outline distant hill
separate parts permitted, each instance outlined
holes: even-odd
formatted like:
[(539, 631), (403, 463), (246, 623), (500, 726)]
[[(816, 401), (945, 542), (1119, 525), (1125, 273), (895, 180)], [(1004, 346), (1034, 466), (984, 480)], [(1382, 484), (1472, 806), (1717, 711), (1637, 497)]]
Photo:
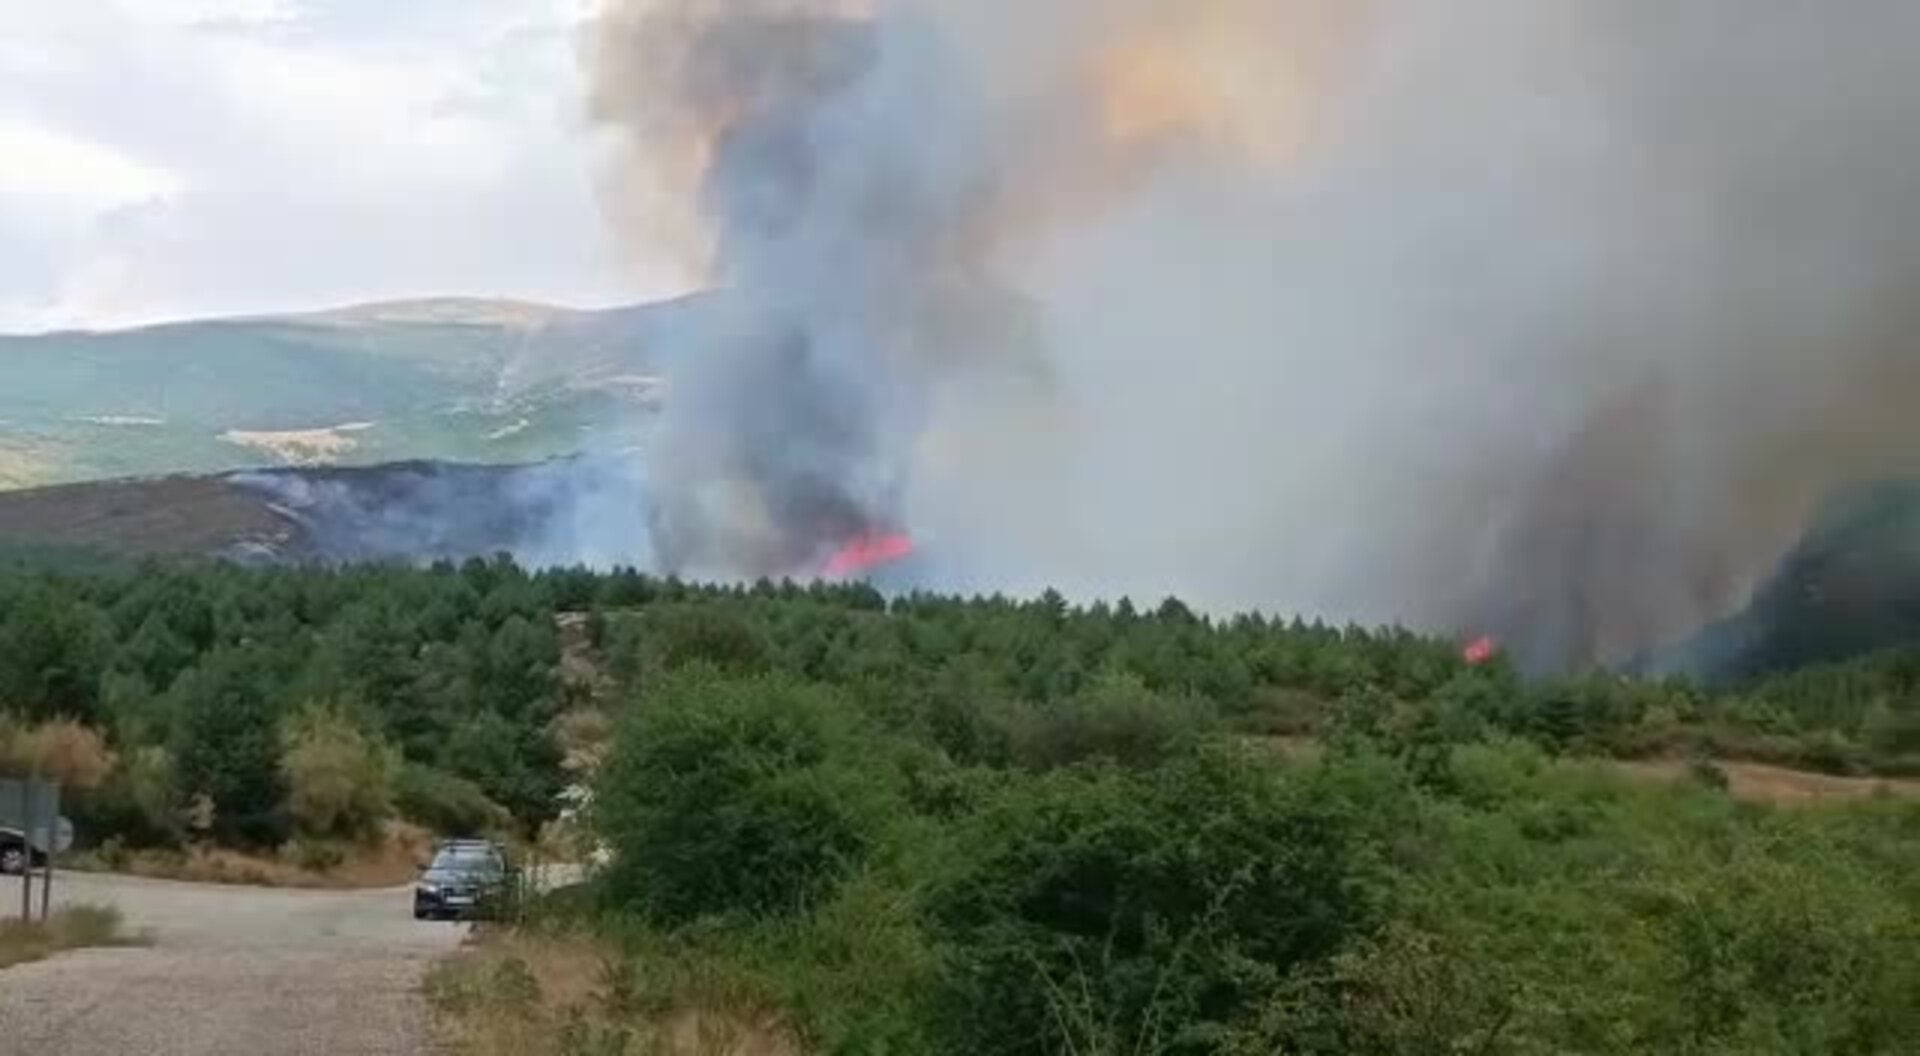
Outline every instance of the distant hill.
[(257, 465), (358, 465), (406, 458), (515, 463), (620, 445), (661, 399), (665, 327), (680, 326), (701, 297), (653, 305), (603, 310), (574, 310), (523, 302), (453, 299), (372, 304), (309, 314), (195, 321), (119, 331), (0, 336), (0, 488), (170, 473), (205, 473)]

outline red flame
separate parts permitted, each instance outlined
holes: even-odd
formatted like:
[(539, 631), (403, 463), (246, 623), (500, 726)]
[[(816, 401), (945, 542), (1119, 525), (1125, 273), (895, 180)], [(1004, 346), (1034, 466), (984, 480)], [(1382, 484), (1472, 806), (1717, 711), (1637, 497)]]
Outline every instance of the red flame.
[(1492, 661), (1499, 652), (1499, 645), (1492, 636), (1483, 636), (1466, 645), (1462, 655), (1467, 664), (1478, 666)]
[(914, 546), (910, 538), (902, 534), (867, 534), (852, 540), (829, 558), (822, 568), (822, 575), (832, 578), (857, 576), (880, 566), (904, 559), (914, 553)]

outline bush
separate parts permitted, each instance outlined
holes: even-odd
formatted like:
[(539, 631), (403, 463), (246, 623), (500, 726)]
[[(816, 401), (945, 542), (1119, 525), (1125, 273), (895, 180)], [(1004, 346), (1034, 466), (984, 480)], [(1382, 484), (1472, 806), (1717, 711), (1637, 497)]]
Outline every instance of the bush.
[(185, 822), (172, 759), (164, 747), (150, 746), (133, 749), (98, 788), (73, 795), (69, 811), (77, 830), (77, 838), (84, 840), (105, 837), (134, 848), (177, 847), (185, 840)]
[(285, 745), (281, 766), (288, 793), (288, 808), (297, 829), (305, 836), (362, 839), (375, 834), (393, 812), (392, 776), (399, 762), (393, 749), (363, 732), (335, 706), (312, 705), (293, 716), (284, 735)]
[(122, 933), (122, 916), (117, 908), (76, 903), (55, 911), (47, 921), (24, 922), (11, 919), (0, 919), (0, 969), (46, 957), (61, 951), (81, 948), (137, 944), (144, 939)]
[(1152, 691), (1139, 677), (1129, 674), (1112, 674), (1050, 708), (1028, 708), (1013, 721), (1012, 754), (1020, 764), (1036, 769), (1049, 769), (1099, 759), (1130, 767), (1154, 767), (1213, 726), (1217, 714), (1199, 698), (1166, 696)]
[(1912, 834), (1920, 815), (1893, 803), (1783, 811), (1744, 805), (1697, 782), (1641, 784), (1600, 766), (1549, 761), (1535, 746), (1476, 746), (1459, 750), (1460, 797), (1431, 803), (1418, 868), (1405, 870), (1395, 887), (1395, 929), (1335, 964), (1324, 985), (1291, 1011), (1331, 1020), (1332, 1038), (1313, 1052), (1716, 1053), (1902, 1052), (1920, 1014)]
[(468, 717), (442, 744), (435, 762), (442, 769), (474, 782), (490, 801), (501, 804), (530, 831), (557, 814), (563, 782), (560, 774), (561, 751), (558, 743), (543, 726), (484, 711)]
[(339, 867), (345, 861), (346, 853), (340, 844), (328, 840), (305, 837), (297, 837), (282, 850), (283, 857), (302, 870), (317, 873), (324, 873)]
[(905, 808), (897, 774), (875, 753), (880, 742), (858, 725), (852, 706), (831, 692), (778, 677), (725, 681), (706, 669), (673, 678), (624, 720), (595, 788), (591, 822), (615, 855), (604, 888), (611, 901), (672, 924), (714, 914), (778, 915), (817, 903), (873, 854), (884, 838), (892, 815)]
[(394, 804), (402, 817), (445, 836), (477, 836), (507, 828), (512, 820), (507, 811), (488, 797), (475, 782), (428, 767), (409, 763), (397, 767), (393, 784)]
[(708, 604), (668, 606), (652, 614), (645, 626), (650, 633), (644, 640), (663, 674), (696, 665), (709, 665), (732, 676), (747, 676), (765, 672), (771, 666), (769, 644), (744, 617), (732, 608)]
[(0, 722), (0, 769), (10, 768), (21, 773), (32, 772), (59, 783), (67, 791), (82, 791), (98, 788), (114, 770), (116, 760), (101, 732), (69, 719), (54, 719), (32, 726)]
[(1719, 765), (1709, 758), (1697, 758), (1689, 764), (1688, 771), (1691, 778), (1703, 786), (1718, 791), (1727, 791), (1731, 784), (1729, 774)]
[(236, 846), (277, 847), (289, 836), (290, 823), (285, 811), (285, 789), (280, 767), (280, 710), (262, 689), (268, 679), (262, 657), (235, 652), (216, 654), (203, 666), (182, 677), (169, 694), (181, 718), (174, 731), (173, 757), (182, 791), (191, 798), (202, 799), (212, 810), (207, 826), (216, 839)]
[(951, 960), (934, 1003), (939, 1045), (952, 1053), (1210, 1052), (1211, 1039), (1257, 1011), (1275, 986), (1338, 952), (1376, 921), (1370, 869), (1358, 848), (1361, 833), (1340, 793), (1247, 754), (1219, 749), (1191, 752), (1156, 770), (1132, 773), (1111, 766), (1083, 767), (1012, 781), (997, 801), (964, 827), (948, 874), (935, 882), (927, 904), (931, 921)]

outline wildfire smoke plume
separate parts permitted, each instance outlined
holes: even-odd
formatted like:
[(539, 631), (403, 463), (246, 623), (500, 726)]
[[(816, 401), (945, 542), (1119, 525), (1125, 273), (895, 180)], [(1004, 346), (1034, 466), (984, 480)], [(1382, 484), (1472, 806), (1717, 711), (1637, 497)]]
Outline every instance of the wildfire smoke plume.
[(1201, 605), (1304, 609), (1337, 618), (1492, 631), (1519, 663), (1544, 667), (1619, 656), (1728, 610), (1764, 574), (1827, 490), (1867, 475), (1916, 469), (1920, 253), (1920, 129), (1905, 104), (1920, 80), (1909, 53), (1920, 9), (1902, 0), (1812, 6), (1787, 0), (1194, 0), (865, 0), (607, 0), (586, 41), (596, 119), (617, 144), (606, 185), (613, 218), (647, 251), (675, 248), (726, 307), (692, 334), (649, 466), (654, 550), (671, 569), (753, 575), (816, 566), (881, 523), (938, 530), (941, 587), (1183, 595)]

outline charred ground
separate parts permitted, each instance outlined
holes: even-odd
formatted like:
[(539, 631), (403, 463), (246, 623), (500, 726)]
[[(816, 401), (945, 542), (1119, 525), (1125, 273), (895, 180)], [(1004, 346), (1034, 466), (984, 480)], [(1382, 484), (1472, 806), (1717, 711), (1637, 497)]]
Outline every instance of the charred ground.
[(92, 482), (0, 493), (0, 547), (82, 549), (132, 557), (212, 557), (264, 563), (426, 561), (508, 553), (536, 557), (580, 501), (557, 486), (561, 476), (581, 472), (578, 460), (517, 465), (486, 465), (417, 461), (366, 467), (277, 468), (199, 476), (188, 475)]

